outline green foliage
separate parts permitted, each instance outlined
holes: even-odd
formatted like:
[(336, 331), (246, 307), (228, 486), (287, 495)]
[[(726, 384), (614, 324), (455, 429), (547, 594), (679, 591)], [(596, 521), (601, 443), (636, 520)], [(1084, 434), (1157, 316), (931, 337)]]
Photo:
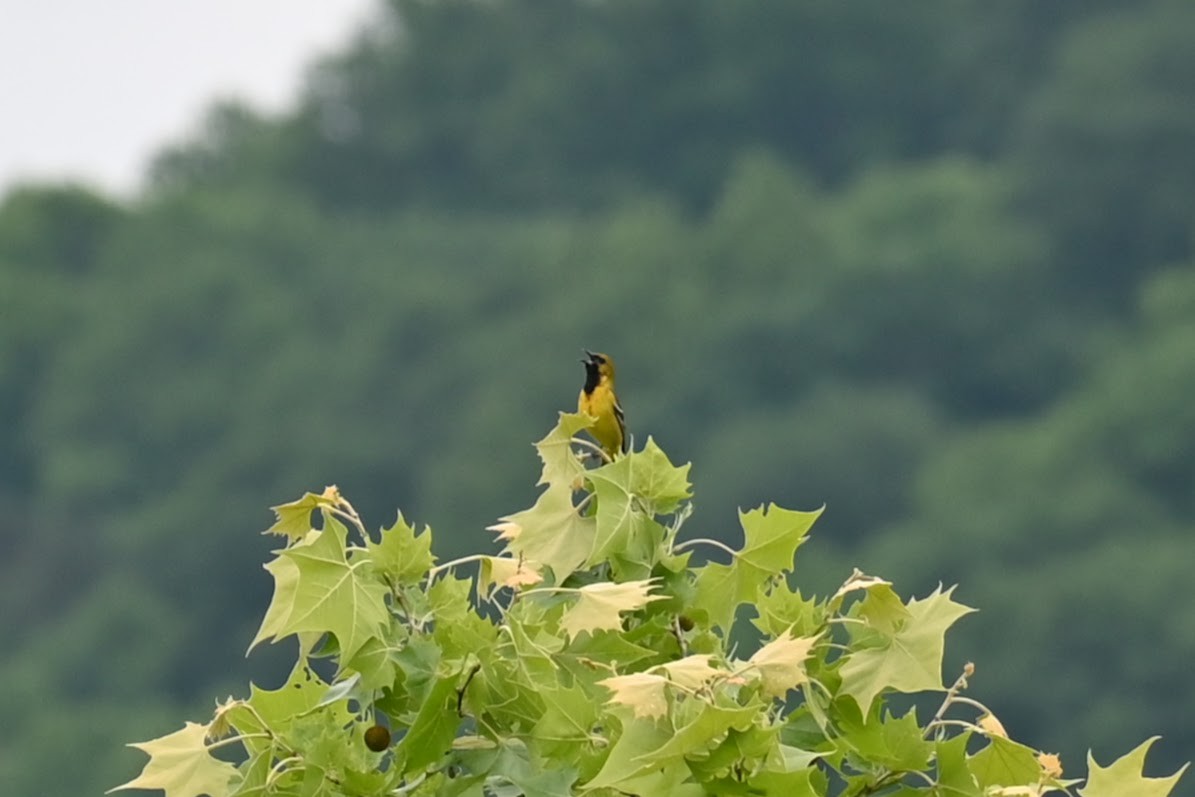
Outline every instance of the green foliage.
[[(194, 137), (162, 155), (144, 195), (123, 203), (74, 187), (17, 188), (0, 203), (0, 624), (4, 637), (0, 794), (77, 795), (120, 780), (108, 739), (156, 736), (212, 693), (224, 694), (268, 596), (264, 538), (245, 545), (263, 495), (286, 494), (294, 484), (351, 483), (362, 514), (383, 519), (397, 493), (411, 516), (437, 518), (436, 553), (451, 558), (478, 547), (471, 534), (511, 506), (570, 521), (571, 492), (551, 491), (536, 505), (525, 440), (578, 389), (575, 353), (583, 344), (616, 353), (631, 431), (703, 466), (691, 476), (702, 504), (685, 531), (727, 543), (737, 536), (734, 507), (824, 499), (818, 547), (802, 551), (802, 589), (757, 597), (754, 632), (810, 634), (819, 626), (812, 595), (832, 593), (854, 563), (885, 574), (917, 596), (956, 582), (986, 611), (962, 624), (957, 639), (984, 659), (984, 689), (1020, 738), (1056, 741), (1066, 758), (1129, 747), (1155, 729), (1166, 734), (1150, 755), (1171, 770), (1194, 744), (1195, 605), (1187, 596), (1195, 526), (1194, 372), (1191, 102), (1195, 17), (1187, 0), (945, 0), (786, 4), (713, 0), (488, 0), (388, 0), (358, 37), (315, 68), (297, 109), (272, 115), (226, 103), (213, 109)], [(756, 576), (716, 561), (687, 602), (730, 623), (719, 594), (748, 595)], [(527, 527), (525, 542), (562, 569), (591, 567), (562, 538)], [(385, 641), (366, 641), (353, 660), (372, 689), (392, 678)], [(272, 684), (288, 666), (282, 647), (258, 647), (248, 677)], [(602, 539), (651, 541), (651, 523), (628, 516), (602, 526)], [(453, 576), (433, 585), (441, 613), (466, 586)], [(633, 555), (612, 560), (616, 579), (646, 580)], [(485, 629), (471, 620), (438, 635), (464, 645)], [(510, 576), (507, 561), (482, 561), (490, 589)]]
[[(543, 493), (567, 500), (567, 510), (519, 512), (497, 525), (506, 550), (437, 564), (430, 552), (431, 532), (417, 533), (401, 519), (375, 538), (336, 487), (275, 508), (277, 522), (267, 531), (286, 540), (266, 569), (274, 576), (274, 594), (255, 642), (297, 637), (300, 651), (287, 684), (220, 703), (212, 719), (134, 746), (151, 756), (142, 774), (117, 789), (161, 789), (167, 797), (435, 795), (726, 795), (1039, 795), (1074, 792), (1057, 759), (1010, 739), (988, 709), (960, 694), (975, 671), (971, 664), (949, 688), (941, 679), (945, 632), (972, 609), (953, 600), (951, 589), (904, 601), (887, 581), (855, 571), (828, 599), (804, 599), (790, 587), (798, 552), (820, 512), (798, 512), (771, 505), (739, 514), (744, 540), (728, 562), (691, 567), (689, 548), (712, 540), (677, 540), (690, 509), (689, 465), (677, 468), (650, 438), (642, 449), (587, 469), (590, 450), (572, 451), (573, 435), (592, 423), (585, 416), (561, 414), (559, 425), (538, 443)], [(1166, 797), (1181, 775), (1149, 779), (1141, 773), (1150, 741), (1106, 768), (1092, 761), (1082, 797)], [(946, 693), (930, 720), (891, 709), (892, 694)], [(733, 644), (742, 610), (757, 607), (761, 643), (744, 659)], [(474, 579), (455, 575), (473, 561), (481, 564)], [(234, 762), (215, 753), (236, 749)]]

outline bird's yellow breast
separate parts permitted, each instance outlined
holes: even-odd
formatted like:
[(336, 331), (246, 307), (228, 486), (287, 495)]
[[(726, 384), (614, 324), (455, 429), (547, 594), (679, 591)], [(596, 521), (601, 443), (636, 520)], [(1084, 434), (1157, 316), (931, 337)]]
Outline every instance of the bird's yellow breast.
[(612, 455), (622, 450), (623, 432), (616, 410), (617, 398), (607, 379), (603, 378), (591, 393), (581, 392), (578, 399), (578, 410), (597, 419), (595, 425), (589, 429), (591, 434), (606, 451)]

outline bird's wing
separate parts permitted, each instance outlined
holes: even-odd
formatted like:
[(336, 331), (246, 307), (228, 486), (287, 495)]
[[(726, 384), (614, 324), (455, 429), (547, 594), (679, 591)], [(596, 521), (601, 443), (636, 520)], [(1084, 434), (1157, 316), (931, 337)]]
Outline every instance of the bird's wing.
[(621, 443), (620, 447), (622, 452), (626, 453), (628, 449), (628, 440), (626, 432), (625, 415), (620, 403), (615, 396), (613, 408), (614, 414), (620, 431)]

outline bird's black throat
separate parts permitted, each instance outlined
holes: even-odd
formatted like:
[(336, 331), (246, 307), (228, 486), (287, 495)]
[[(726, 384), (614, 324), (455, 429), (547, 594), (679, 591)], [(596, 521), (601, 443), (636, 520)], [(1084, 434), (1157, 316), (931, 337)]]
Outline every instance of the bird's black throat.
[(583, 390), (586, 395), (590, 395), (598, 385), (600, 381), (599, 367), (597, 363), (591, 361), (585, 362), (586, 374), (586, 379)]

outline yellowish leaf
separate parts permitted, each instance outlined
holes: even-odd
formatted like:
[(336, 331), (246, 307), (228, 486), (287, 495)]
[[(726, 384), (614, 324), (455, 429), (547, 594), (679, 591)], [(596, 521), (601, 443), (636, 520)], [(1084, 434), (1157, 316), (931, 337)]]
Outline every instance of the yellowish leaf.
[(539, 583), (543, 577), (527, 560), (521, 557), (497, 556), (486, 556), (482, 558), (480, 582), (488, 598), (499, 588), (509, 588), (517, 591), (523, 587)]
[(729, 671), (715, 667), (710, 664), (711, 656), (707, 654), (694, 654), (673, 662), (661, 665), (655, 669), (663, 671), (672, 682), (689, 689), (698, 689), (717, 677), (730, 675)]
[(505, 521), (486, 527), (486, 530), (497, 532), (497, 539), (503, 541), (511, 541), (517, 539), (522, 530), (521, 526), (517, 523), (510, 521)]
[(1004, 738), (1009, 738), (1007, 733), (1001, 722), (993, 715), (989, 713), (984, 713), (977, 721), (977, 725), (989, 736), (996, 736)]
[(653, 586), (652, 579), (620, 583), (602, 582), (587, 585), (577, 590), (578, 600), (563, 615), (560, 622), (562, 628), (571, 638), (583, 631), (610, 630), (621, 630), (621, 613), (636, 610), (655, 600), (661, 600), (663, 596), (648, 595)]
[(634, 716), (658, 718), (667, 715), (666, 687), (669, 681), (662, 676), (648, 673), (636, 673), (603, 679), (597, 683), (614, 693), (608, 702), (628, 706), (633, 710)]
[(1037, 758), (1042, 767), (1044, 775), (1049, 778), (1061, 778), (1063, 774), (1063, 769), (1059, 754), (1040, 753)]
[(808, 680), (804, 664), (819, 637), (807, 637), (795, 638), (787, 631), (762, 647), (752, 656), (745, 667), (739, 669), (739, 673), (758, 672), (763, 693), (775, 697), (783, 697), (788, 691)]
[(852, 574), (836, 592), (832, 598), (831, 603), (837, 602), (850, 592), (858, 590), (864, 590), (883, 585), (891, 586), (891, 582), (881, 578), (867, 575), (855, 567)]

